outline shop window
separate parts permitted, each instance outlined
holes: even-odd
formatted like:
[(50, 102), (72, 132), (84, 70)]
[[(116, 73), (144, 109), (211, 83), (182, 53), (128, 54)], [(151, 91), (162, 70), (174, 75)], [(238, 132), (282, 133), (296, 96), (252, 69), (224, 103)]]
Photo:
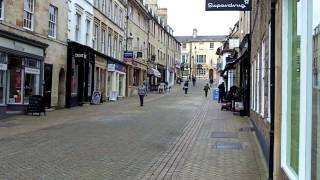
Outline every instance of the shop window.
[(22, 75), (23, 77), (22, 70), (22, 60), (18, 58), (14, 57), (11, 57), (9, 61), (8, 70), (9, 68), (9, 74), (8, 81), (9, 85), (8, 99), (8, 103), (13, 104), (21, 104), (22, 102)]
[(3, 53), (0, 53), (0, 105), (5, 104), (5, 100), (6, 84), (6, 78), (7, 62), (7, 55)]
[(285, 139), (282, 139), (283, 143), (283, 149), (285, 153), (285, 156), (283, 160), (285, 171), (290, 174), (290, 179), (297, 178), (299, 173), (299, 136), (300, 132), (299, 128), (300, 118), (300, 61), (301, 63), (300, 54), (301, 35), (301, 30), (302, 26), (301, 17), (302, 12), (301, 9), (301, 5), (302, 1), (295, 1), (287, 0), (284, 4), (285, 9), (284, 26), (285, 28), (283, 36), (286, 37), (284, 43), (283, 49), (284, 57), (284, 61), (283, 66), (287, 69), (284, 69), (283, 82), (283, 104), (283, 111), (284, 109), (283, 119), (285, 127), (284, 131), (283, 131)]
[(139, 86), (139, 75), (140, 77), (139, 69), (134, 69), (133, 76), (133, 86)]
[(3, 19), (4, 17), (4, 1), (2, 0), (0, 0), (0, 19)]
[(75, 60), (73, 57), (72, 62), (72, 71), (71, 86), (71, 95), (72, 97), (76, 97), (78, 94), (78, 66), (75, 62)]
[(108, 72), (108, 79), (107, 84), (108, 82), (107, 87), (107, 96), (109, 96), (111, 92), (112, 88), (111, 90), (112, 86), (112, 72)]
[(88, 96), (91, 96), (92, 90), (91, 85), (92, 87), (92, 65), (93, 64), (89, 63), (88, 68)]
[(24, 104), (28, 104), (29, 102), (29, 97), (32, 95), (39, 95), (39, 74), (30, 74), (32, 73), (26, 71), (24, 79)]
[(320, 179), (320, 74), (319, 76), (320, 70), (320, 13), (319, 15), (320, 0), (313, 0), (313, 14), (312, 18), (313, 26), (313, 32), (312, 36), (313, 41), (312, 56), (313, 61), (312, 65), (313, 73), (313, 79), (312, 90), (313, 88), (312, 98), (313, 102), (312, 103), (313, 107), (312, 112), (312, 148), (311, 152), (313, 153), (311, 154), (312, 160), (312, 175), (311, 179)]

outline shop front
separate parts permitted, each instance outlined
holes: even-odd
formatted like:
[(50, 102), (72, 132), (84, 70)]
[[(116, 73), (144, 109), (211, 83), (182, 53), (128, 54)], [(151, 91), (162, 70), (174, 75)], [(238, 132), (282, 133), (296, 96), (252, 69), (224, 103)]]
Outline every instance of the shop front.
[(131, 61), (127, 61), (128, 71), (127, 77), (129, 81), (128, 90), (128, 96), (138, 95), (137, 94), (137, 88), (140, 84), (144, 82), (144, 80), (148, 80), (147, 77), (147, 64), (143, 63), (140, 59), (132, 59)]
[(0, 31), (0, 38), (0, 114), (4, 114), (8, 111), (24, 111), (25, 106), (29, 104), (29, 99), (31, 95), (42, 95), (43, 85), (43, 77), (44, 55), (45, 50), (48, 45), (38, 42), (24, 38), (8, 33)]
[(296, 180), (300, 179), (307, 180), (320, 179), (320, 132), (320, 78), (319, 74), (320, 70), (320, 63), (319, 46), (320, 40), (319, 36), (320, 26), (320, 13), (319, 15), (320, 0), (303, 0), (297, 1), (287, 0), (283, 0), (283, 5), (282, 9), (283, 13), (282, 48), (282, 113), (281, 146), (281, 166), (285, 174), (289, 179)]
[(161, 78), (161, 73), (156, 69), (154, 64), (149, 64), (148, 67), (148, 71), (149, 83), (149, 87), (150, 91), (157, 91), (158, 89), (158, 82), (160, 82)]
[(163, 65), (159, 64), (157, 64), (157, 68), (156, 69), (160, 72), (161, 76), (158, 82), (158, 83), (163, 82), (167, 81), (166, 80), (166, 76), (167, 78), (166, 73), (166, 69)]
[(106, 80), (107, 72), (107, 57), (101, 54), (97, 53), (96, 52), (95, 61), (95, 66), (94, 83), (94, 91), (98, 91), (101, 92), (102, 101), (105, 101), (107, 98), (107, 78)]
[(75, 42), (69, 42), (68, 45), (67, 69), (66, 86), (66, 107), (70, 108), (71, 107), (82, 105), (90, 102), (92, 93), (94, 89), (94, 83), (95, 61), (94, 50), (89, 47), (79, 44)]
[(107, 92), (108, 100), (113, 101), (115, 101), (126, 96), (126, 65), (122, 62), (118, 60), (108, 57), (107, 63), (108, 67), (107, 84)]

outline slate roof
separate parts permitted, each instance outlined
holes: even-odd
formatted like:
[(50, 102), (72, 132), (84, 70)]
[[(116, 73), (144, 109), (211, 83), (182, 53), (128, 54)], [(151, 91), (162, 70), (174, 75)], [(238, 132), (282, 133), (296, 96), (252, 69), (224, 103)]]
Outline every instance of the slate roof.
[(226, 40), (227, 36), (228, 35), (220, 35), (216, 36), (198, 36), (195, 38), (192, 37), (194, 36), (175, 36), (175, 37), (180, 43), (187, 42), (208, 42), (217, 41), (221, 41), (221, 42)]

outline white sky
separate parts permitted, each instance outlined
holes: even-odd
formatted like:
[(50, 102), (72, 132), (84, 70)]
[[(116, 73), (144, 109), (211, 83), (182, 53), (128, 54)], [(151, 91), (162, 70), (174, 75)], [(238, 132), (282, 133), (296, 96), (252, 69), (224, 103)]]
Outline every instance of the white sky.
[(229, 35), (229, 28), (234, 26), (234, 25), (239, 19), (239, 11), (205, 11), (205, 0), (157, 0), (160, 7), (168, 7), (168, 22), (169, 26), (173, 28), (175, 36), (191, 36), (194, 27), (198, 29), (198, 35)]

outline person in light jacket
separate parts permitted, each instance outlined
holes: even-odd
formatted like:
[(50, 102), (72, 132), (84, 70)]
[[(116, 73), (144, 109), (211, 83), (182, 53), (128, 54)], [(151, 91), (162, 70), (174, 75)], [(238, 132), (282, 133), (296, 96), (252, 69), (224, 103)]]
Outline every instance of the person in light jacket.
[(140, 106), (144, 106), (143, 105), (144, 98), (147, 93), (146, 87), (145, 87), (143, 83), (142, 82), (138, 88), (138, 93), (140, 100)]

